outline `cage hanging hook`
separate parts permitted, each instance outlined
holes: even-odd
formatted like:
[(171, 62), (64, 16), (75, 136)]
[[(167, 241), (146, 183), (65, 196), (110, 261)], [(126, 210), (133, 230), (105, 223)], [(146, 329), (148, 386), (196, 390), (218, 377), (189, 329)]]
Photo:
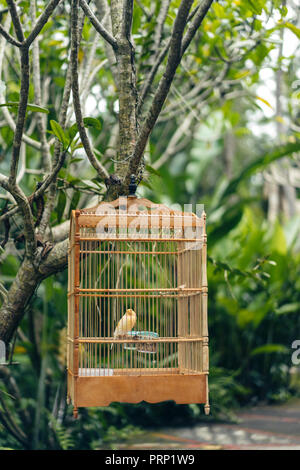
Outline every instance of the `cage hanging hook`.
[(129, 192), (129, 197), (136, 197), (136, 190), (137, 188), (136, 177), (133, 173), (130, 177)]

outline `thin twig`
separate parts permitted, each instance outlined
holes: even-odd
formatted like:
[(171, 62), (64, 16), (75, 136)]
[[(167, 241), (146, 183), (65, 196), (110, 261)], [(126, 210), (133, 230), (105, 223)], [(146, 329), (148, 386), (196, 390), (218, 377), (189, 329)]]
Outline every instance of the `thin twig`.
[(15, 0), (7, 0), (8, 7), (10, 12), (15, 31), (18, 39), (22, 44), (24, 40), (24, 35), (22, 27), (20, 21), (17, 11), (15, 2), (13, 1)]
[[(46, 125), (45, 114), (41, 113), (37, 113), (37, 126), (41, 143), (41, 149), (43, 164), (42, 166), (46, 172), (49, 172), (51, 168), (51, 157), (49, 145), (47, 141), (46, 132)], [(34, 92), (35, 98), (35, 103), (39, 106), (43, 106), (42, 99), (41, 88), (40, 65), (40, 58), (39, 43), (37, 39), (33, 44), (33, 55), (32, 59), (33, 75)], [(36, 23), (36, 0), (30, 0), (30, 11), (32, 23), (34, 26)]]
[(156, 25), (154, 35), (154, 50), (156, 51), (153, 62), (154, 62), (159, 53), (159, 50), (162, 39), (163, 33), (164, 24), (168, 13), (169, 5), (170, 7), (171, 0), (162, 0), (160, 9), (159, 13), (157, 17)]
[(13, 143), (12, 158), (10, 170), (10, 183), (13, 184), (15, 183), (19, 158), (20, 149), (25, 122), (28, 99), (29, 89), (29, 54), (28, 49), (22, 47), (21, 52), (21, 79), (20, 100), (18, 108), (18, 112), (16, 126), (16, 130), (14, 136)]

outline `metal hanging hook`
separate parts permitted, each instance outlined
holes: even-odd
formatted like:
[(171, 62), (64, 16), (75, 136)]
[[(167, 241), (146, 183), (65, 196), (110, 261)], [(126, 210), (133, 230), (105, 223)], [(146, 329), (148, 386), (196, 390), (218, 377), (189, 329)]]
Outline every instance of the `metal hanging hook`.
[(130, 177), (129, 192), (129, 197), (136, 197), (136, 190), (137, 188), (136, 177), (133, 173)]

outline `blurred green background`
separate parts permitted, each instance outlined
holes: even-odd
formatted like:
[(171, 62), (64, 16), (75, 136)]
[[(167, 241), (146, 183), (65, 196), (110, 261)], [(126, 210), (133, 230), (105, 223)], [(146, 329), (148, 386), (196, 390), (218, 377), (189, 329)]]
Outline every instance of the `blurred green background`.
[[(232, 419), (236, 408), (263, 402), (271, 403), (284, 401), (298, 393), (297, 368), (291, 363), (292, 342), (300, 336), (300, 169), (299, 162), (300, 140), (299, 11), (291, 4), (283, 5), (279, 2), (251, 2), (235, 0), (215, 3), (188, 55), (179, 68), (168, 99), (147, 148), (145, 178), (137, 190), (138, 195), (177, 208), (189, 204), (204, 204), (207, 215), (210, 357), (210, 389), (211, 417), (204, 417), (202, 405), (177, 405), (171, 402), (152, 405), (144, 402), (136, 405), (114, 404), (106, 408), (80, 409), (78, 421), (73, 419), (72, 408), (66, 404), (65, 332), (67, 315), (67, 271), (49, 278), (40, 285), (26, 310), (25, 316), (13, 340), (10, 367), (1, 367), (0, 398), (0, 423), (0, 448), (65, 449), (85, 449), (112, 448), (128, 436), (134, 439), (141, 429), (169, 425), (191, 425), (202, 420)], [(73, 208), (93, 205), (95, 194), (101, 199), (104, 184), (97, 180), (81, 149), (74, 149), (59, 174), (59, 188), (51, 222), (53, 227), (67, 220)], [(110, 68), (104, 66), (94, 75), (90, 95), (86, 100), (86, 115), (100, 119), (102, 130), (91, 129), (90, 134), (99, 157), (109, 170), (113, 169), (111, 131), (117, 123), (117, 96)], [(50, 77), (48, 108), (49, 118), (58, 120), (59, 104), (63, 88), (68, 44), (68, 16), (61, 10), (44, 30), (40, 45), (41, 70), (44, 77)], [(138, 86), (142, 84), (151, 63), (151, 40), (155, 26), (155, 16), (146, 16), (147, 11), (159, 9), (161, 3), (146, 1), (143, 8), (135, 7), (133, 28), (136, 47)], [(1, 282), (8, 288), (18, 269), (24, 248), (10, 241), (0, 256)], [(39, 171), (41, 162), (35, 150), (27, 146), (26, 167), (22, 180), (22, 189), (29, 195), (42, 176)], [(11, 64), (13, 49), (8, 47), (5, 81), (7, 101), (17, 101), (19, 64)], [(1, 119), (0, 136), (2, 171), (8, 171), (10, 162), (2, 156), (11, 148), (13, 132)], [(94, 41), (94, 32), (87, 21), (83, 29), (82, 68)], [(95, 68), (105, 57), (103, 43), (99, 42), (93, 59)], [(37, 138), (36, 130), (29, 112), (27, 130), (31, 138)], [(11, 231), (18, 234), (20, 221), (15, 215)], [(178, 1), (171, 3), (170, 18), (178, 5)], [(0, 202), (2, 209), (7, 202), (2, 191)], [(172, 23), (167, 17), (165, 37)], [(75, 122), (71, 112), (69, 123)]]

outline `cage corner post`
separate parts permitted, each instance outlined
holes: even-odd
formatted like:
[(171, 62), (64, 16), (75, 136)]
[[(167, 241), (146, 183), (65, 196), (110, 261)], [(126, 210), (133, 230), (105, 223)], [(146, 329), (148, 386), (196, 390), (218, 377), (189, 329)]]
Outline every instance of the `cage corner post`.
[(202, 335), (203, 341), (202, 345), (203, 367), (203, 371), (205, 375), (205, 401), (204, 410), (206, 416), (210, 413), (209, 394), (208, 376), (209, 372), (209, 341), (208, 328), (207, 307), (208, 293), (207, 270), (207, 246), (206, 223), (206, 215), (204, 210), (202, 216), (203, 223), (202, 246), (202, 257), (203, 261), (202, 266)]
[(70, 345), (71, 331), (71, 317), (70, 319), (72, 307), (71, 297), (73, 289), (71, 273), (72, 269), (72, 248), (73, 250), (72, 241), (72, 218), (70, 224), (69, 238), (68, 259), (68, 279), (67, 302), (68, 307), (67, 336), (67, 386), (66, 401), (67, 405), (70, 405), (71, 401), (72, 378), (71, 373), (71, 363), (70, 356), (73, 352)]
[(77, 385), (79, 371), (79, 303), (80, 281), (79, 273), (80, 265), (80, 236), (79, 219), (80, 211), (76, 209), (75, 214), (75, 225), (74, 248), (75, 261), (74, 266), (74, 367), (74, 387), (73, 410), (73, 415), (76, 420), (78, 417), (77, 394), (78, 383)]

